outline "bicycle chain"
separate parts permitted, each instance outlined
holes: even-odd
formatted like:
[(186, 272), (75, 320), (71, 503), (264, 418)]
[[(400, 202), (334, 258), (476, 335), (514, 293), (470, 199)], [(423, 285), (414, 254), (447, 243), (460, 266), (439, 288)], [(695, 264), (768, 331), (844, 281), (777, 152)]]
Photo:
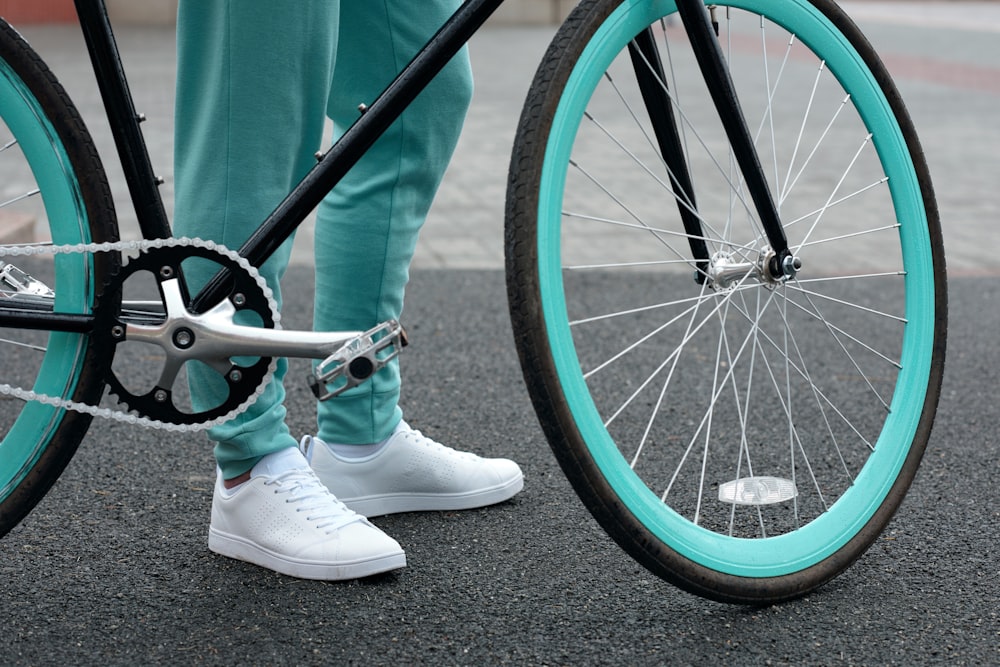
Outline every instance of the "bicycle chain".
[[(0, 246), (0, 259), (19, 256), (73, 254), (107, 252), (144, 252), (154, 248), (190, 246), (209, 249), (231, 259), (250, 275), (261, 289), (268, 302), (275, 328), (280, 328), (280, 316), (273, 293), (257, 270), (242, 256), (220, 244), (195, 238), (182, 237), (150, 240), (39, 246), (30, 245), (18, 246)], [(277, 362), (273, 358), (267, 372), (254, 392), (248, 399), (228, 413), (209, 421), (190, 424), (177, 424), (155, 420), (129, 413), (50, 396), (0, 382), (0, 396), (12, 397), (25, 401), (33, 401), (59, 408), (97, 417), (158, 430), (187, 433), (201, 431), (226, 422), (244, 412), (259, 398), (272, 378)]]

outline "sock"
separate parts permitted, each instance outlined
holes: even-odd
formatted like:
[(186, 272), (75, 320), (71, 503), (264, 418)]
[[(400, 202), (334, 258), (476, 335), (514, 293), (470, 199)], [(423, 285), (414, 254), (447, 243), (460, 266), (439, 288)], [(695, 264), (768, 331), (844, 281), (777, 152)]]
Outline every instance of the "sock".
[(308, 462), (300, 451), (294, 447), (290, 447), (265, 455), (251, 470), (251, 477), (264, 476), (275, 477), (286, 471), (309, 468)]
[(360, 459), (369, 457), (376, 454), (387, 445), (390, 439), (399, 431), (404, 428), (408, 428), (404, 422), (400, 422), (389, 436), (385, 439), (379, 442), (368, 444), (355, 444), (327, 443), (324, 441), (316, 440), (327, 445), (333, 453), (343, 458), (350, 459)]
[(335, 443), (325, 443), (335, 454), (343, 458), (352, 459), (359, 459), (371, 456), (379, 452), (388, 443), (388, 437), (387, 439), (377, 443), (354, 445)]

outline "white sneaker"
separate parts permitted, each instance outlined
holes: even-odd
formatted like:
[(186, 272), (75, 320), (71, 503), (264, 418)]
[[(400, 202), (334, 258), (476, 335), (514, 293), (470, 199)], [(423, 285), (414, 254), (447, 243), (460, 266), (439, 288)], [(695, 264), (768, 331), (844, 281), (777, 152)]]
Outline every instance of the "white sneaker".
[(353, 510), (368, 517), (401, 512), (469, 509), (493, 504), (509, 499), (523, 488), (523, 475), (517, 464), (507, 459), (486, 459), (443, 446), (401, 422), (385, 444), (373, 454), (360, 458), (349, 458), (340, 455), (324, 442), (312, 436), (304, 436), (300, 446), (320, 480), (329, 488), (334, 490), (343, 503)]
[(405, 567), (405, 554), (397, 542), (337, 500), (318, 480), (299, 450), (290, 448), (264, 457), (252, 470), (250, 480), (231, 490), (225, 489), (220, 474), (215, 485), (208, 548), (219, 554), (259, 565), (286, 575), (309, 579), (338, 580), (354, 579)]

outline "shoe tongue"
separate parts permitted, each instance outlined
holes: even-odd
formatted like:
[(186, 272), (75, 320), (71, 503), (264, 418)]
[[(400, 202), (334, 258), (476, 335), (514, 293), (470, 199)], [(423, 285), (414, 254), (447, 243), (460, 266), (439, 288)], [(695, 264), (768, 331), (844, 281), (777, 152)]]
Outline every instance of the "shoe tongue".
[(251, 477), (265, 476), (270, 477), (275, 477), (283, 473), (293, 470), (309, 469), (309, 463), (301, 452), (295, 447), (290, 447), (264, 456), (251, 470)]

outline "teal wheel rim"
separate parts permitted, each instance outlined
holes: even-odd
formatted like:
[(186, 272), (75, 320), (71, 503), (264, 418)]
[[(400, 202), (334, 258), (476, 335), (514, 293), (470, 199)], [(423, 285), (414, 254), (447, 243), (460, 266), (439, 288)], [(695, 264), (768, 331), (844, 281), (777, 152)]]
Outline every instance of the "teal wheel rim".
[[(934, 336), (935, 305), (934, 272), (926, 214), (921, 192), (903, 133), (888, 101), (857, 51), (820, 11), (802, 0), (765, 4), (768, 19), (790, 31), (826, 59), (827, 65), (852, 95), (861, 116), (873, 134), (901, 227), (899, 231), (906, 276), (906, 324), (902, 342), (901, 365), (889, 413), (873, 452), (855, 482), (826, 512), (798, 530), (762, 539), (728, 537), (695, 525), (661, 502), (632, 471), (605, 428), (582, 374), (568, 322), (560, 256), (561, 211), (566, 169), (572, 150), (576, 129), (599, 78), (635, 33), (677, 9), (670, 0), (629, 0), (617, 8), (601, 26), (586, 47), (568, 81), (552, 125), (560, 131), (550, 134), (541, 178), (537, 238), (540, 290), (544, 320), (562, 390), (594, 461), (617, 496), (654, 536), (684, 557), (714, 571), (744, 577), (776, 577), (799, 572), (833, 555), (861, 531), (885, 500), (902, 469), (922, 415), (930, 375)], [(755, 12), (760, 3), (736, 0), (730, 6)]]
[[(4, 111), (4, 122), (20, 147), (40, 190), (52, 240), (55, 245), (85, 243), (91, 241), (84, 203), (69, 158), (55, 130), (46, 117), (38, 101), (7, 63), (0, 61), (0, 106)], [(44, 451), (65, 415), (64, 410), (36, 402), (28, 402), (0, 442), (0, 499), (5, 498), (18, 486)], [(55, 332), (49, 335), (47, 348), (32, 387), (24, 387), (49, 396), (69, 397), (73, 394), (82, 371), (86, 344), (85, 336)], [(54, 261), (55, 310), (69, 313), (87, 313), (93, 310), (92, 262), (83, 254), (58, 256)], [(71, 284), (75, 289), (58, 289)]]

